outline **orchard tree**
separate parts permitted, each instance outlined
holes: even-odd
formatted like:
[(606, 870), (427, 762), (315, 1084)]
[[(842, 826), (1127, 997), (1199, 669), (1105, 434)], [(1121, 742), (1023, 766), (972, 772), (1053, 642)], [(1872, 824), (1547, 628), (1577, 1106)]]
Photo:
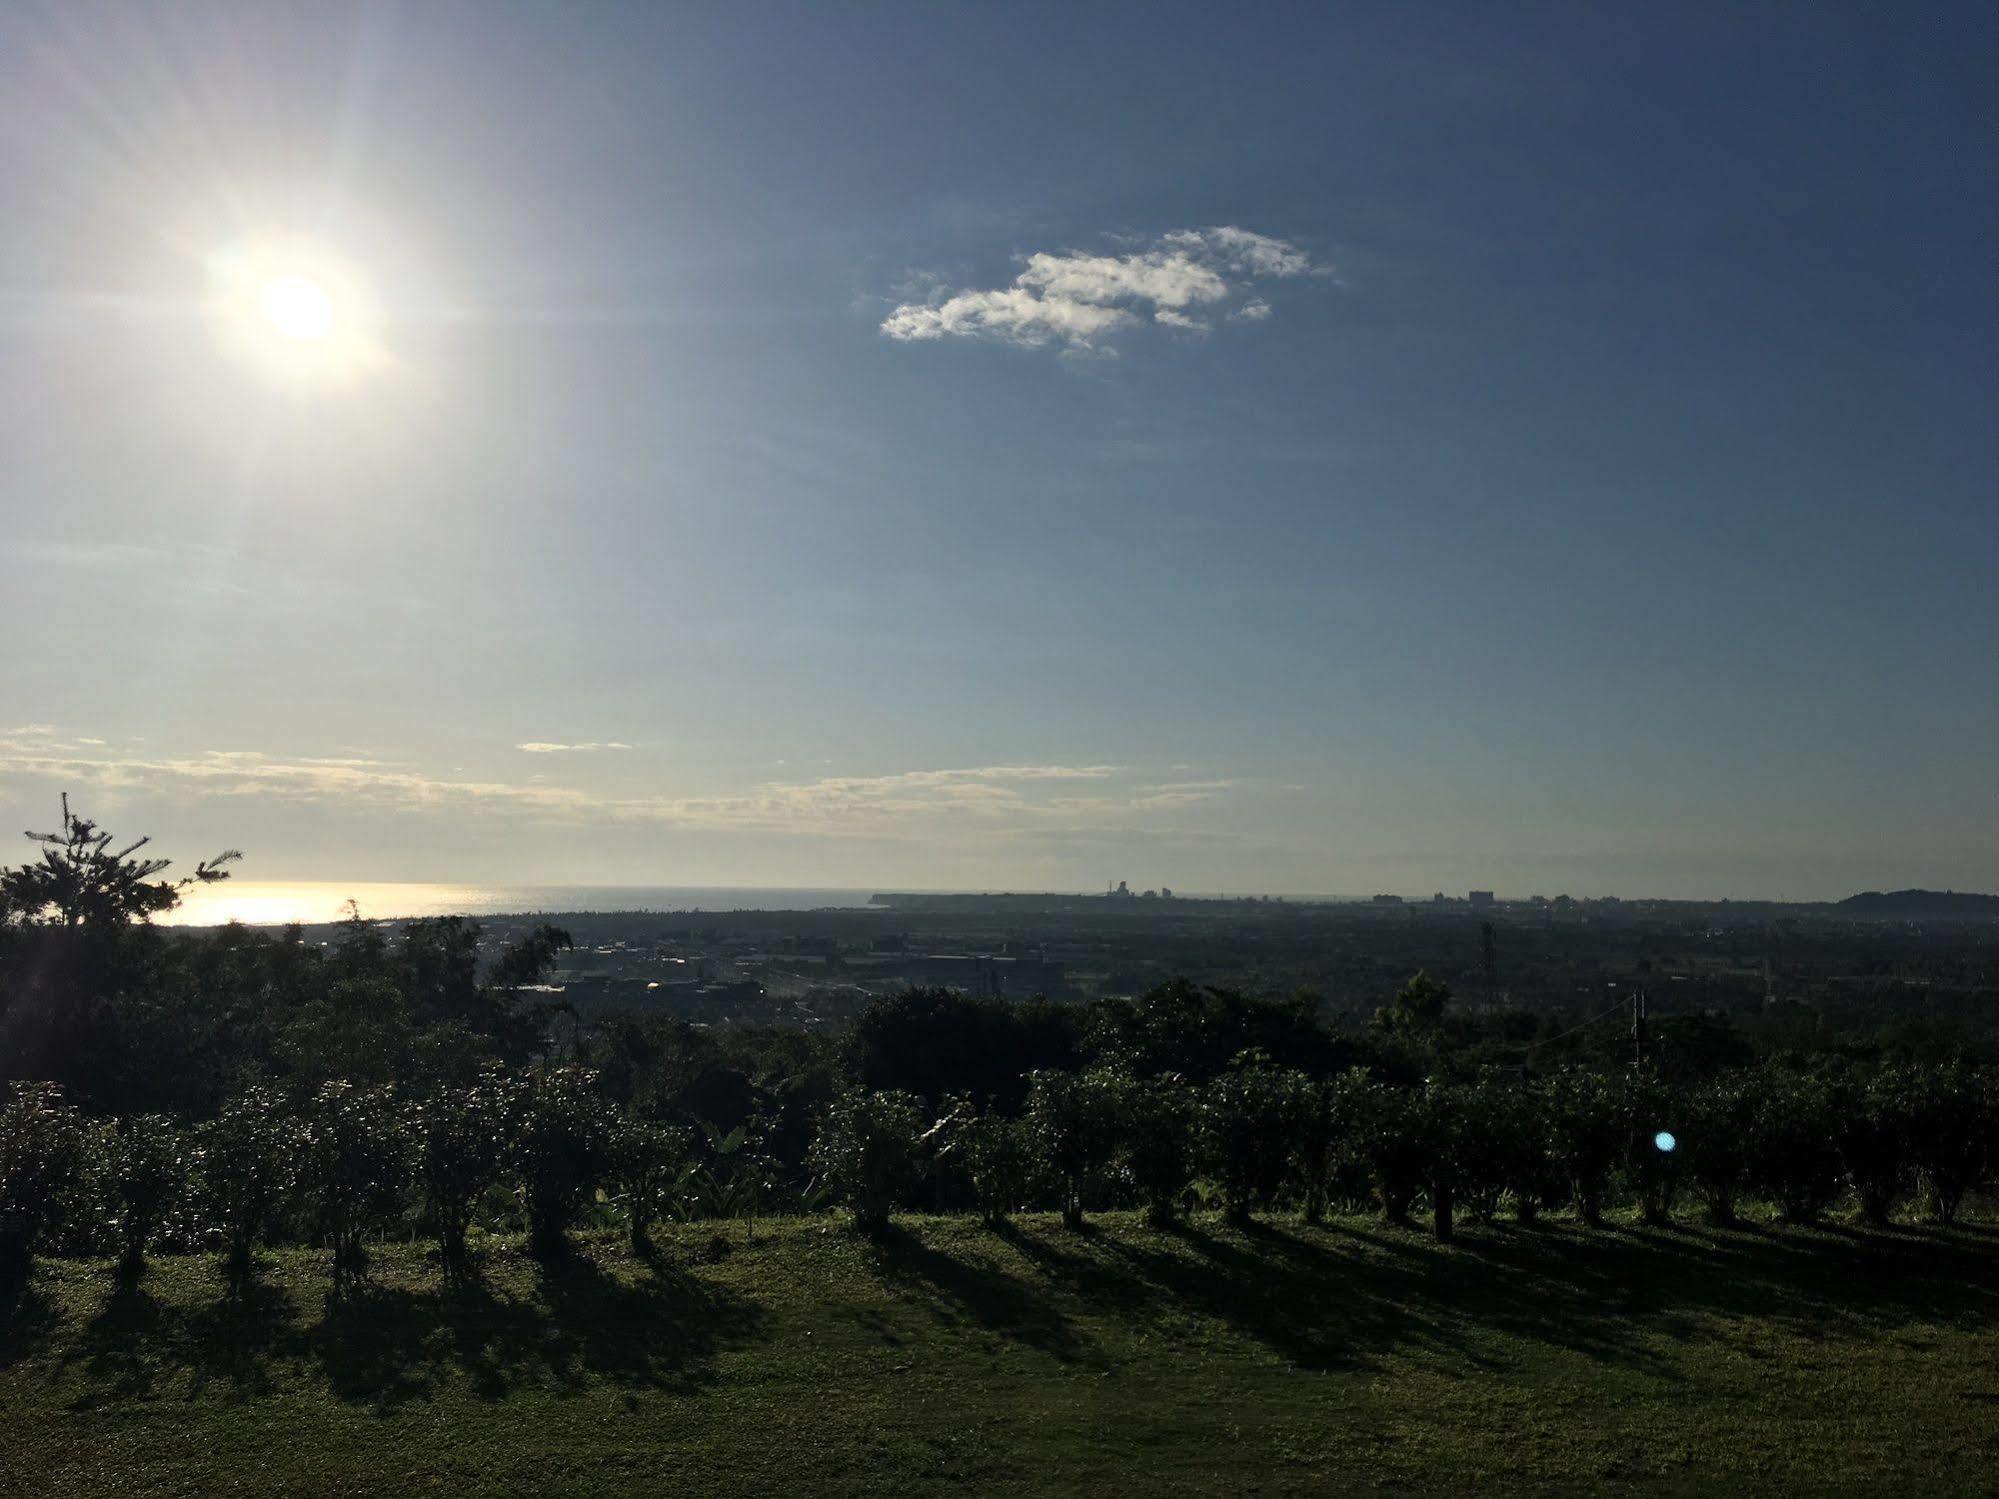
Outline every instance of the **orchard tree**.
[(37, 1248), (69, 1197), (83, 1181), (92, 1135), (79, 1112), (65, 1103), (55, 1086), (44, 1083), (13, 1084), (0, 1111), (0, 1298), (10, 1297), (25, 1287)]
[(1111, 1165), (1122, 1137), (1121, 1109), (1124, 1091), (1118, 1074), (1102, 1068), (1081, 1072), (1039, 1070), (1030, 1075), (1026, 1120), (1038, 1162), (1057, 1187), (1063, 1221), (1070, 1228), (1081, 1228), (1086, 1190)]
[(120, 1121), (108, 1132), (105, 1147), (104, 1184), (119, 1250), (118, 1273), (122, 1280), (136, 1280), (145, 1268), (145, 1255), (164, 1225), (185, 1206), (190, 1196), (192, 1163), (189, 1142), (174, 1121), (159, 1115), (140, 1115)]
[(1578, 1216), (1587, 1226), (1600, 1227), (1608, 1182), (1619, 1158), (1622, 1138), (1620, 1102), (1609, 1080), (1592, 1071), (1571, 1067), (1552, 1078), (1546, 1092), (1551, 1155), (1565, 1175)]
[(1272, 1066), (1266, 1053), (1245, 1052), (1201, 1091), (1197, 1129), (1203, 1167), (1220, 1187), (1227, 1220), (1239, 1226), (1250, 1222), (1255, 1211), (1268, 1205), (1284, 1181), (1296, 1121), (1306, 1098), (1303, 1075)]
[(1718, 1075), (1695, 1087), (1686, 1100), (1683, 1128), (1678, 1132), (1677, 1156), (1709, 1223), (1722, 1228), (1737, 1224), (1739, 1203), (1750, 1187), (1757, 1096), (1752, 1074), (1736, 1071)]
[(335, 1287), (349, 1286), (366, 1271), (366, 1238), (400, 1207), (409, 1164), (404, 1122), (390, 1087), (362, 1087), (342, 1079), (324, 1083), (311, 1098), (299, 1131), (299, 1157), (302, 1194), (330, 1251)]
[(1197, 1110), (1194, 1092), (1178, 1074), (1165, 1074), (1148, 1079), (1129, 1081), (1125, 1089), (1123, 1157), (1125, 1169), (1144, 1204), (1147, 1223), (1158, 1229), (1172, 1225), (1193, 1176)]
[(467, 1084), (439, 1086), (408, 1108), (407, 1130), (411, 1145), (411, 1165), (423, 1213), (437, 1241), (443, 1278), (448, 1286), (462, 1284), (469, 1274), (468, 1234), (478, 1202), (496, 1182), (508, 1152), (508, 1127), (517, 1110), (516, 1087), (502, 1072), (492, 1068)]
[(1420, 1126), (1418, 1101), (1414, 1090), (1373, 1079), (1364, 1068), (1354, 1067), (1335, 1081), (1337, 1112), (1346, 1120), (1356, 1157), (1365, 1163), (1377, 1202), (1387, 1222), (1406, 1227), (1416, 1198), (1424, 1187), (1428, 1165)]
[(529, 1253), (546, 1264), (559, 1261), (569, 1252), (568, 1230), (605, 1177), (611, 1163), (611, 1147), (617, 1123), (616, 1107), (595, 1090), (596, 1074), (576, 1066), (541, 1066), (528, 1071), (515, 1093), (508, 1126), (507, 1163), (514, 1178), (527, 1227)]
[(1003, 1226), (1027, 1195), (1032, 1171), (1031, 1150), (1025, 1123), (994, 1111), (978, 1112), (968, 1099), (958, 1098), (930, 1134), (937, 1140), (939, 1161), (956, 1164), (968, 1181), (982, 1222), (991, 1229)]
[(855, 1228), (872, 1234), (885, 1228), (895, 1207), (905, 1199), (917, 1176), (920, 1135), (924, 1134), (924, 1120), (914, 1095), (898, 1090), (863, 1091), (855, 1088), (836, 1096), (826, 1108), (809, 1154), (816, 1176), (831, 1198), (849, 1207)]
[(254, 1250), (295, 1184), (299, 1159), (299, 1130), (277, 1093), (255, 1085), (226, 1104), (220, 1114), (197, 1132), (196, 1174), (223, 1252), (224, 1275), (233, 1291), (245, 1288), (254, 1270)]
[(622, 1121), (612, 1135), (609, 1178), (626, 1210), (630, 1245), (635, 1255), (651, 1253), (651, 1224), (672, 1209), (693, 1168), (690, 1132), (683, 1128), (651, 1121), (629, 1119)]
[(1750, 1115), (1750, 1185), (1776, 1204), (1785, 1220), (1797, 1224), (1814, 1224), (1839, 1195), (1842, 1182), (1842, 1164), (1837, 1141), (1839, 1123), (1833, 1091), (1823, 1077), (1773, 1062), (1760, 1069), (1755, 1079), (1756, 1095)]

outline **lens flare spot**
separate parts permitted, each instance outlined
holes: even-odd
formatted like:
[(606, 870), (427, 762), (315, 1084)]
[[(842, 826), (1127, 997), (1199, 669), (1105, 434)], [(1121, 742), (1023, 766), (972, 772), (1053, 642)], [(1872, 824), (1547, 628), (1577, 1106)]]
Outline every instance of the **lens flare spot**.
[(1671, 1153), (1676, 1149), (1677, 1143), (1675, 1135), (1667, 1131), (1659, 1131), (1654, 1138), (1654, 1144), (1661, 1153)]

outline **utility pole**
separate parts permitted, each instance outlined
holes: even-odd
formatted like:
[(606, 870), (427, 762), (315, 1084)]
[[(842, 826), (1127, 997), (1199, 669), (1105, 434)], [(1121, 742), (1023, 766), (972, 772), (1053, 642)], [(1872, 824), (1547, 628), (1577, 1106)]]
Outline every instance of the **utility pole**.
[(1646, 991), (1642, 987), (1634, 989), (1632, 997), (1632, 1029), (1634, 1052), (1634, 1070), (1642, 1072), (1645, 1064), (1646, 1021), (1647, 1015)]

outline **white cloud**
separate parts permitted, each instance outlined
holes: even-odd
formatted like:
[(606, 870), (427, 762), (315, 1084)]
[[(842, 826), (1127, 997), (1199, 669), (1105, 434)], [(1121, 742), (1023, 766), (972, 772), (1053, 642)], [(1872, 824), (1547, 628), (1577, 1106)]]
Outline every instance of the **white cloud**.
[(533, 741), (520, 743), (514, 746), (519, 751), (533, 754), (586, 753), (601, 751), (620, 751), (635, 748), (631, 744), (619, 741), (594, 741), (570, 743)]
[(423, 772), (399, 763), (362, 757), (279, 757), (251, 750), (212, 750), (160, 755), (131, 749), (85, 752), (70, 743), (0, 735), (0, 782), (23, 778), (122, 799), (137, 792), (176, 797), (248, 798), (331, 807), (342, 811), (515, 816), (538, 823), (580, 827), (624, 824), (725, 831), (921, 840), (967, 830), (998, 834), (1026, 828), (1100, 824), (1107, 816), (1144, 819), (1212, 800), (1238, 783), (1227, 781), (1149, 783), (1112, 764), (1004, 764), (765, 783), (737, 793), (705, 796), (605, 795), (550, 783), (538, 776), (522, 781), (475, 780)]
[[(940, 286), (923, 299), (898, 304), (880, 324), (882, 334), (899, 341), (929, 341), (952, 337), (974, 337), (1032, 347), (1058, 342), (1072, 349), (1092, 349), (1109, 335), (1138, 326), (1143, 320), (1186, 331), (1207, 331), (1210, 325), (1188, 309), (1222, 305), (1241, 291), (1243, 282), (1322, 273), (1306, 252), (1291, 243), (1234, 226), (1169, 231), (1150, 248), (1117, 256), (1070, 251), (1030, 253), (1008, 287), (948, 293)], [(1269, 302), (1255, 296), (1229, 315), (1232, 321), (1258, 321), (1271, 315)]]
[(1003, 290), (961, 293), (933, 305), (905, 304), (896, 308), (881, 325), (881, 332), (900, 341), (924, 341), (956, 336), (982, 336), (1026, 346), (1038, 346), (1057, 338), (1077, 347), (1089, 347), (1093, 339), (1136, 320), (1126, 311), (1062, 297), (1043, 297), (1017, 285)]

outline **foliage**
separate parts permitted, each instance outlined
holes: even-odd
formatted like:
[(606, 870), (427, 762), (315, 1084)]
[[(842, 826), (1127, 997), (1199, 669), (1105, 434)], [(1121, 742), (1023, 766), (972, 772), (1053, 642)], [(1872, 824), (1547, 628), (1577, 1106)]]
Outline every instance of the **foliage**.
[(1737, 1223), (1739, 1205), (1750, 1184), (1757, 1096), (1752, 1075), (1737, 1070), (1714, 1077), (1692, 1089), (1684, 1102), (1685, 1127), (1679, 1132), (1677, 1153), (1686, 1179), (1703, 1203), (1709, 1222), (1726, 1228)]
[(754, 1240), (756, 1222), (777, 1185), (777, 1164), (766, 1146), (771, 1122), (761, 1112), (727, 1131), (708, 1121), (700, 1121), (706, 1151), (688, 1179), (693, 1203), (703, 1216), (744, 1219), (747, 1239)]
[(1148, 1222), (1157, 1228), (1170, 1225), (1190, 1185), (1195, 1163), (1195, 1126), (1200, 1115), (1195, 1095), (1180, 1076), (1168, 1074), (1126, 1083), (1122, 1104), (1124, 1168), (1143, 1204)]
[(1452, 995), (1448, 984), (1437, 981), (1426, 970), (1417, 972), (1396, 994), (1390, 1004), (1376, 1011), (1372, 1025), (1378, 1030), (1405, 1036), (1425, 1036), (1435, 1032), (1440, 1025)]
[(939, 1158), (959, 1165), (971, 1187), (976, 1210), (986, 1227), (1001, 1227), (1026, 1198), (1032, 1173), (1031, 1144), (1025, 1122), (993, 1111), (978, 1112), (964, 1099), (955, 1100), (936, 1128)]
[(410, 1163), (403, 1118), (392, 1090), (337, 1080), (322, 1084), (307, 1105), (299, 1135), (300, 1188), (311, 1216), (330, 1250), (334, 1282), (340, 1286), (358, 1277), (366, 1268), (365, 1241), (400, 1205)]
[(24, 1284), (39, 1244), (55, 1219), (67, 1195), (77, 1189), (88, 1155), (91, 1134), (81, 1115), (63, 1101), (57, 1089), (47, 1084), (14, 1084), (0, 1110), (0, 1297), (11, 1295)]
[(1021, 1003), (973, 998), (948, 989), (913, 987), (874, 1002), (856, 1021), (848, 1039), (847, 1060), (851, 1077), (862, 1088), (902, 1090), (931, 1101), (963, 1094), (1014, 1113), (1024, 1100), (1024, 1077), (1038, 1068), (1073, 1069), (1079, 1056), (1074, 1010), (1038, 1000)]
[(196, 1173), (224, 1256), (225, 1272), (232, 1286), (241, 1287), (251, 1274), (254, 1251), (295, 1183), (299, 1158), (299, 1137), (296, 1123), (275, 1091), (258, 1085), (242, 1092), (197, 1133)]
[(1283, 1182), (1288, 1167), (1294, 1124), (1306, 1100), (1303, 1075), (1274, 1067), (1265, 1054), (1254, 1052), (1244, 1054), (1202, 1090), (1197, 1117), (1197, 1134), (1203, 1167), (1219, 1186), (1226, 1216), (1235, 1223), (1246, 1223), (1257, 1209), (1268, 1205)]
[(610, 1152), (609, 1179), (626, 1211), (630, 1242), (635, 1253), (649, 1250), (652, 1224), (672, 1210), (692, 1172), (690, 1132), (684, 1128), (625, 1117), (614, 1128)]
[(1088, 1044), (1100, 1064), (1143, 1078), (1167, 1072), (1202, 1084), (1223, 1072), (1244, 1051), (1259, 1051), (1276, 1064), (1322, 1074), (1336, 1067), (1343, 1049), (1318, 1021), (1316, 1001), (1301, 996), (1286, 1000), (1257, 998), (1228, 987), (1201, 985), (1177, 978), (1134, 999), (1112, 998), (1095, 1004), (1089, 1022)]
[(1366, 1165), (1376, 1201), (1390, 1223), (1407, 1224), (1416, 1198), (1423, 1187), (1428, 1166), (1414, 1090), (1377, 1081), (1362, 1068), (1351, 1068), (1335, 1082), (1335, 1115), (1346, 1122), (1345, 1132), (1356, 1160)]
[(1928, 1208), (1940, 1223), (1955, 1223), (1965, 1194), (1984, 1177), (1999, 1153), (1999, 1117), (1995, 1117), (1995, 1095), (1992, 1082), (1958, 1061), (1945, 1066), (1910, 1070), (1900, 1075), (1898, 1091), (1910, 1162), (1923, 1188)]
[(1889, 1222), (1895, 1209), (1909, 1191), (1913, 1170), (1910, 1148), (1916, 1123), (1911, 1110), (1919, 1086), (1910, 1068), (1903, 1063), (1863, 1074), (1849, 1069), (1834, 1080), (1834, 1112), (1837, 1123), (1837, 1146), (1846, 1179), (1853, 1191), (1863, 1219), (1878, 1226)]
[(1788, 1222), (1813, 1224), (1839, 1195), (1842, 1183), (1842, 1163), (1837, 1145), (1839, 1122), (1833, 1090), (1823, 1077), (1781, 1065), (1765, 1065), (1756, 1075), (1754, 1106), (1750, 1113), (1749, 1154), (1751, 1186), (1775, 1202)]
[[(1684, 1129), (1681, 1098), (1649, 1071), (1626, 1076), (1618, 1093), (1622, 1164), (1627, 1182), (1638, 1197), (1643, 1221), (1654, 1226), (1669, 1224), (1685, 1179), (1685, 1162), (1679, 1151), (1679, 1135)], [(1673, 1136), (1670, 1149), (1662, 1148), (1658, 1140), (1661, 1133)]]
[(117, 926), (134, 921), (142, 922), (173, 908), (188, 885), (218, 881), (228, 877), (227, 865), (242, 856), (233, 849), (198, 864), (193, 874), (175, 882), (154, 878), (170, 866), (170, 860), (137, 856), (151, 841), (145, 836), (114, 850), (115, 835), (71, 811), (66, 793), (61, 800), (62, 823), (57, 832), (26, 835), (42, 849), (37, 862), (0, 872), (0, 904), (29, 920), (66, 928)]
[(1600, 1226), (1610, 1177), (1622, 1153), (1625, 1133), (1618, 1094), (1609, 1080), (1601, 1074), (1578, 1068), (1567, 1068), (1551, 1080), (1545, 1094), (1551, 1156), (1566, 1177), (1571, 1198), (1582, 1221), (1591, 1226)]
[(817, 1177), (830, 1199), (849, 1208), (855, 1228), (872, 1233), (887, 1226), (891, 1213), (911, 1188), (917, 1165), (918, 1139), (926, 1126), (916, 1098), (904, 1091), (854, 1089), (839, 1094), (826, 1108), (810, 1156)]
[(594, 1088), (595, 1074), (577, 1066), (541, 1066), (528, 1070), (515, 1093), (508, 1126), (507, 1164), (515, 1180), (533, 1256), (545, 1261), (560, 1259), (568, 1253), (567, 1231), (608, 1172), (616, 1117), (614, 1107)]
[(423, 1214), (437, 1240), (441, 1266), (447, 1283), (459, 1284), (469, 1271), (467, 1239), (476, 1203), (495, 1183), (508, 1153), (508, 1129), (516, 1111), (515, 1089), (503, 1073), (490, 1069), (468, 1084), (441, 1084), (407, 1109), (407, 1130), (411, 1145), (411, 1167)]
[(192, 1165), (190, 1147), (185, 1135), (173, 1120), (157, 1115), (139, 1115), (120, 1121), (108, 1134), (105, 1151), (104, 1186), (114, 1218), (111, 1225), (120, 1251), (120, 1273), (131, 1279), (144, 1268), (146, 1254), (170, 1219), (184, 1210), (189, 1200)]
[(1063, 1221), (1072, 1228), (1082, 1227), (1086, 1194), (1113, 1162), (1121, 1137), (1122, 1084), (1119, 1074), (1099, 1066), (1079, 1073), (1041, 1069), (1030, 1075), (1026, 1120), (1035, 1155), (1057, 1190)]

